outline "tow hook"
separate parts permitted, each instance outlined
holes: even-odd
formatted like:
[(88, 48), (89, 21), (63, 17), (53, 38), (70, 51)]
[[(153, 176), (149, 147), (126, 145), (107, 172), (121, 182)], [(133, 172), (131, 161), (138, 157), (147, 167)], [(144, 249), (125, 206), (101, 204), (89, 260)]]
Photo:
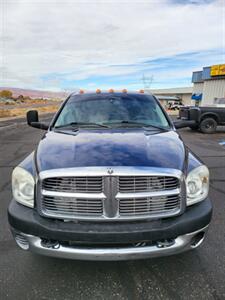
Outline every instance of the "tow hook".
[(164, 248), (172, 246), (175, 242), (173, 239), (166, 239), (168, 240), (157, 241), (156, 244), (158, 248)]
[(41, 241), (41, 245), (46, 248), (58, 249), (60, 246), (59, 242), (54, 240), (42, 239)]

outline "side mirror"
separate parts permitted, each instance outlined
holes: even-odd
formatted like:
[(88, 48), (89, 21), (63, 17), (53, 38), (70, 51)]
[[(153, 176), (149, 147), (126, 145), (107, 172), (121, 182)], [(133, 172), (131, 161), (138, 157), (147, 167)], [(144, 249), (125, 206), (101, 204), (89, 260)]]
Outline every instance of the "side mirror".
[(34, 122), (39, 122), (39, 120), (38, 111), (34, 110), (30, 110), (32, 111), (28, 111), (27, 114), (27, 121), (28, 125), (30, 125), (31, 127), (31, 123)]
[(175, 128), (178, 129), (182, 128), (189, 127), (196, 125), (196, 121), (191, 121), (182, 120), (178, 121), (175, 121), (174, 124)]
[(46, 130), (49, 128), (49, 125), (44, 123), (39, 122), (39, 119), (38, 112), (39, 111), (33, 110), (27, 112), (27, 124), (32, 127), (41, 129)]

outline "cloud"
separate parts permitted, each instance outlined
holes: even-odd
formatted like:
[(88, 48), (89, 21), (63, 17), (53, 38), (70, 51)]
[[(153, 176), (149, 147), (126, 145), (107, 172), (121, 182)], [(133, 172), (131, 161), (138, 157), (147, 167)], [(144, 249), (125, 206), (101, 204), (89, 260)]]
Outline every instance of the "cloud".
[(63, 1), (49, 0), (36, 0), (26, 1), (0, 0), (3, 6), (3, 18), (1, 32), (2, 45), (0, 49), (2, 60), (2, 85), (8, 86), (12, 85), (21, 87), (44, 88), (65, 88), (82, 86), (91, 84), (100, 86), (112, 82), (119, 86), (121, 80), (123, 84), (132, 82), (133, 86), (141, 85), (142, 73), (153, 74), (158, 84), (165, 84), (166, 78), (180, 78), (182, 82), (191, 76), (193, 68), (201, 67), (206, 64), (221, 62), (225, 58), (222, 54), (225, 50), (223, 45), (225, 33), (223, 21), (224, 17), (224, 1), (176, 1), (172, 0), (158, 1), (104, 1), (86, 2), (67, 0)]

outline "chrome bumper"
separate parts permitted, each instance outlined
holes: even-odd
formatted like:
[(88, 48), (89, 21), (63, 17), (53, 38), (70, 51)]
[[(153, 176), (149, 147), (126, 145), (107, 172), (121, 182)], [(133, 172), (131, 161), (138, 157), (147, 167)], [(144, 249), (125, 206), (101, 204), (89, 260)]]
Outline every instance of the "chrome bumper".
[(138, 246), (118, 248), (113, 247), (109, 248), (99, 248), (83, 247), (65, 246), (58, 243), (54, 243), (54, 245), (46, 246), (39, 237), (16, 232), (13, 231), (13, 234), (17, 243), (22, 249), (27, 250), (39, 254), (48, 256), (68, 259), (89, 260), (99, 260), (103, 261), (124, 260), (143, 259), (145, 258), (158, 257), (176, 254), (196, 248), (203, 242), (208, 225), (200, 230), (183, 235), (179, 236), (174, 239), (172, 243), (168, 243), (157, 242), (153, 245), (149, 246)]

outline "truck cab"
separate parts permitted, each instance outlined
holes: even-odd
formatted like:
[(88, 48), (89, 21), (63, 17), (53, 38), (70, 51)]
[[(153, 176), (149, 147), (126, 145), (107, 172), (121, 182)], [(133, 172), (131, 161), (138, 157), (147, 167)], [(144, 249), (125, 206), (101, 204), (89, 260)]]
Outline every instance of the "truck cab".
[(33, 127), (46, 130), (35, 150), (12, 171), (12, 187), (13, 195), (8, 210), (8, 218), (12, 233), (18, 246), (24, 250), (29, 250), (38, 254), (71, 259), (98, 260), (121, 260), (154, 257), (176, 254), (196, 248), (203, 242), (212, 214), (212, 205), (208, 196), (209, 186), (209, 170), (190, 150), (184, 143), (176, 129), (188, 125), (181, 122), (174, 124), (156, 98), (150, 94), (123, 91), (119, 92), (102, 92), (98, 89), (95, 93), (74, 93), (69, 96), (49, 124), (39, 122), (37, 111), (30, 111), (27, 115), (28, 124)]

